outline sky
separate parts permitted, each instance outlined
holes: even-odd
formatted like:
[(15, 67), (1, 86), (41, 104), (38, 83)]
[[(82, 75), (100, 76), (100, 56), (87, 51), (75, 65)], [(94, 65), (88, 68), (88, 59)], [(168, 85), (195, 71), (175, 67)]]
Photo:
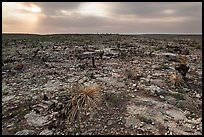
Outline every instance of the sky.
[(76, 33), (119, 33), (136, 34), (140, 33), (144, 34), (149, 33), (163, 33), (170, 34), (168, 33), (191, 34), (202, 34), (202, 2), (2, 2), (2, 29), (3, 33), (33, 33), (37, 34)]

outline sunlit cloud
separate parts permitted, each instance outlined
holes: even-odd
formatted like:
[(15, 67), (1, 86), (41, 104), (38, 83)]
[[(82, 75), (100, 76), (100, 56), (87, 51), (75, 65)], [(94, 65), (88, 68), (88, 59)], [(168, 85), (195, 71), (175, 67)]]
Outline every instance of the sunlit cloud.
[(22, 9), (33, 12), (34, 13), (40, 13), (41, 12), (41, 8), (36, 6), (37, 5), (31, 4), (29, 5), (31, 6), (23, 6)]
[(33, 32), (37, 26), (40, 15), (41, 14), (36, 14), (41, 12), (41, 9), (35, 5), (33, 4), (27, 6), (22, 3), (14, 2), (7, 2), (3, 4), (2, 10), (3, 20), (2, 19), (3, 25), (3, 32)]
[(163, 11), (165, 14), (171, 14), (175, 13), (175, 10), (169, 9), (167, 9)]
[(92, 16), (107, 16), (108, 14), (107, 8), (105, 4), (100, 2), (93, 2), (91, 3), (87, 2), (85, 3), (81, 3), (78, 9), (78, 12), (83, 15)]

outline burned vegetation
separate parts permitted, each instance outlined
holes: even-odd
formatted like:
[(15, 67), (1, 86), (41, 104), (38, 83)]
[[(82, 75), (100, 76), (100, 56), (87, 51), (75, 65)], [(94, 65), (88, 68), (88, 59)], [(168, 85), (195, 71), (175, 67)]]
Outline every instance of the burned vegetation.
[(202, 36), (198, 35), (130, 35), (108, 34), (84, 34), (38, 35), (16, 34), (2, 34), (2, 134), (9, 135), (96, 135), (100, 134), (123, 135), (202, 135), (202, 62)]

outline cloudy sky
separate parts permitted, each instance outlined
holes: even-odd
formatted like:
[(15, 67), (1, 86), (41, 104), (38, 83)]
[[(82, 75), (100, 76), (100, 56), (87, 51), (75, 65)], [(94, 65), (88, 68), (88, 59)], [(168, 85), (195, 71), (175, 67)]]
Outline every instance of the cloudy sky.
[(200, 2), (139, 2), (2, 2), (2, 23), (3, 33), (36, 33), (40, 34), (61, 33), (202, 33), (202, 3)]

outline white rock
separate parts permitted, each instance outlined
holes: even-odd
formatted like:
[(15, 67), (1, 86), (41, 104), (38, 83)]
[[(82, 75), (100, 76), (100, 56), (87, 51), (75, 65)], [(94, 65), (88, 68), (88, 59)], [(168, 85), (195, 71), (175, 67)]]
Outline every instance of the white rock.
[(132, 95), (133, 98), (136, 96)]
[(37, 133), (33, 130), (29, 130), (25, 129), (26, 130), (19, 131), (14, 134), (16, 135), (35, 135)]
[(176, 120), (181, 120), (186, 118), (184, 114), (185, 113), (180, 112), (182, 111), (174, 110), (168, 110), (167, 109), (166, 114), (171, 116), (172, 117)]
[(112, 120), (108, 120), (107, 124), (109, 125), (109, 126), (113, 124)]
[(51, 130), (46, 129), (42, 131), (39, 135), (53, 135), (53, 131)]
[(9, 96), (5, 96), (3, 99), (2, 97), (2, 102), (7, 102), (15, 97), (15, 95), (11, 95)]
[(32, 111), (30, 113), (25, 115), (24, 117), (27, 119), (27, 123), (32, 126), (38, 127), (39, 126), (43, 126), (48, 124), (48, 117), (42, 116), (41, 117), (38, 113), (37, 115), (36, 112)]
[(196, 94), (196, 96), (195, 97), (200, 99), (201, 97), (201, 95), (200, 94)]
[(164, 99), (164, 96), (160, 95), (159, 97), (162, 99)]

